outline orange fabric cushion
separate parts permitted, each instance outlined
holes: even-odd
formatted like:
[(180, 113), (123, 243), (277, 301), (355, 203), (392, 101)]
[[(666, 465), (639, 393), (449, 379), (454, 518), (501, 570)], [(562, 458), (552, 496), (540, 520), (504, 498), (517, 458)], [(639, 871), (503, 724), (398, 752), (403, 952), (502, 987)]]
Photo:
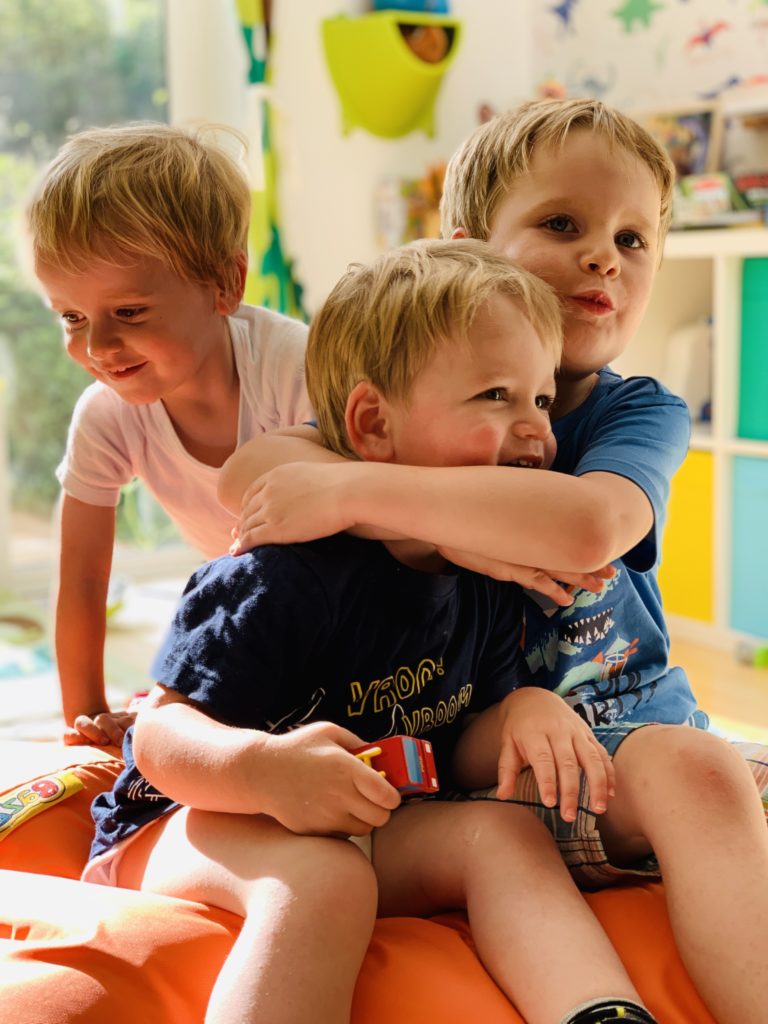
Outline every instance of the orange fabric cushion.
[(187, 1024), (202, 1020), (207, 999), (221, 965), (241, 924), (235, 916), (199, 904), (48, 876), (0, 871), (0, 1000), (4, 1019), (19, 1024), (63, 1024), (70, 1021), (80, 1024), (151, 1024)]
[[(236, 916), (197, 903), (85, 884), (67, 879), (0, 871), (0, 1002), (6, 1019), (18, 1024), (105, 1024), (136, 1024), (192, 1024), (203, 1019), (208, 994), (241, 923)], [(454, 913), (427, 920), (398, 918), (379, 920), (357, 984), (352, 1024), (421, 1024), (425, 1021), (458, 1024), (474, 1019), (487, 1024), (524, 1024), (476, 959), (464, 914)], [(660, 885), (643, 885), (587, 897), (618, 948), (638, 988), (657, 1018), (665, 1024), (714, 1024), (685, 973), (673, 944)]]
[(70, 747), (63, 744), (4, 741), (0, 745), (0, 805), (4, 795), (24, 783), (31, 783), (50, 772), (70, 768), (83, 784), (83, 788), (60, 802), (46, 807), (33, 817), (23, 822), (0, 840), (0, 868), (54, 875), (75, 879), (79, 878), (87, 858), (93, 834), (90, 806), (96, 794), (110, 788), (123, 767), (118, 748)]
[[(241, 924), (237, 916), (192, 902), (75, 882), (85, 861), (91, 838), (89, 806), (94, 794), (110, 786), (123, 765), (114, 750), (0, 743), (0, 789), (6, 790), (56, 769), (72, 766), (86, 788), (20, 825), (0, 842), (0, 869), (0, 889), (0, 1006), (13, 1024), (105, 1024), (191, 1024), (202, 1020), (211, 986)], [(524, 1024), (477, 960), (465, 915), (456, 912), (425, 920), (401, 917), (378, 921), (356, 988), (352, 1024), (421, 1024), (425, 1021), (460, 1024), (472, 1019), (488, 1024)], [(691, 984), (674, 945), (661, 884), (644, 884), (585, 896), (608, 933), (650, 1009), (663, 1024), (715, 1024)]]

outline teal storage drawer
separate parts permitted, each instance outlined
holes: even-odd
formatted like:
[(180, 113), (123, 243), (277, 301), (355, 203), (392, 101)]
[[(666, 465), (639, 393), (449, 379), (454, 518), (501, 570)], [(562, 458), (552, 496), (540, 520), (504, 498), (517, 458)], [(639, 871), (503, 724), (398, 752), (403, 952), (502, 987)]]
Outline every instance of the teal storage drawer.
[(750, 258), (743, 261), (741, 351), (740, 362), (738, 437), (750, 439), (768, 440), (768, 258)]
[(736, 457), (733, 466), (732, 548), (731, 625), (734, 629), (768, 639), (768, 459)]

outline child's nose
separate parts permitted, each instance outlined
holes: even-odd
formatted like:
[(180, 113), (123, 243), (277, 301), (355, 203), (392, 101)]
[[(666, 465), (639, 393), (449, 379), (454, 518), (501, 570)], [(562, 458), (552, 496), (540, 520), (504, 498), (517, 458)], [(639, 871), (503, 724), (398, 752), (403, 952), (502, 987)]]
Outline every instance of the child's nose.
[(88, 328), (87, 341), (87, 356), (97, 359), (102, 358), (109, 353), (117, 351), (123, 346), (118, 334), (111, 323), (91, 323)]
[(615, 277), (619, 271), (618, 249), (612, 240), (602, 240), (596, 239), (586, 245), (580, 257), (580, 265), (582, 270), (587, 273), (596, 273), (606, 277)]
[(538, 440), (544, 440), (551, 431), (551, 423), (548, 411), (544, 409), (534, 408), (529, 414), (521, 418), (515, 423), (513, 431), (517, 437)]

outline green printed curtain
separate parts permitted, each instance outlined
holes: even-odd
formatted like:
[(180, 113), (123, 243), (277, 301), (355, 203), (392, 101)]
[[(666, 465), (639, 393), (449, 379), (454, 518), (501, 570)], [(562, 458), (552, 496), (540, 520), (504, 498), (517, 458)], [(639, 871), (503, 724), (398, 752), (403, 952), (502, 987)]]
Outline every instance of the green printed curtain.
[(263, 164), (263, 190), (252, 192), (252, 210), (249, 237), (250, 259), (244, 300), (255, 305), (262, 305), (294, 317), (307, 319), (302, 302), (302, 288), (293, 275), (293, 263), (284, 253), (278, 224), (279, 216), (276, 188), (277, 174), (276, 159), (272, 144), (272, 127), (273, 111), (266, 91), (262, 88), (269, 80), (269, 27), (263, 0), (236, 0), (237, 11), (249, 59), (248, 88), (252, 91), (250, 107), (255, 126), (248, 141), (252, 147), (260, 145)]

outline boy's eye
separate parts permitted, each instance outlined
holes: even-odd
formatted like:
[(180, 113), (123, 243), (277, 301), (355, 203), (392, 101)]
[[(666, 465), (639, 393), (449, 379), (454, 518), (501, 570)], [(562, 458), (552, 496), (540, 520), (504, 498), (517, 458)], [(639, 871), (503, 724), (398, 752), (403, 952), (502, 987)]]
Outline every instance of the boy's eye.
[(144, 311), (142, 307), (122, 307), (116, 310), (116, 315), (122, 319), (134, 319)]
[(504, 401), (506, 397), (506, 391), (502, 388), (490, 388), (481, 393), (479, 397), (485, 399), (496, 402)]
[(85, 320), (80, 314), (73, 312), (65, 312), (60, 315), (60, 319), (68, 326), (78, 326)]
[(540, 395), (536, 397), (535, 402), (536, 408), (549, 412), (554, 404), (554, 396), (550, 395)]
[(616, 241), (619, 246), (629, 248), (645, 248), (645, 242), (639, 235), (631, 231), (622, 231), (616, 237)]
[(551, 230), (560, 233), (575, 229), (574, 221), (569, 217), (565, 215), (554, 215), (544, 220), (544, 226)]

